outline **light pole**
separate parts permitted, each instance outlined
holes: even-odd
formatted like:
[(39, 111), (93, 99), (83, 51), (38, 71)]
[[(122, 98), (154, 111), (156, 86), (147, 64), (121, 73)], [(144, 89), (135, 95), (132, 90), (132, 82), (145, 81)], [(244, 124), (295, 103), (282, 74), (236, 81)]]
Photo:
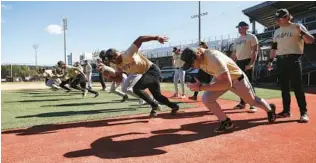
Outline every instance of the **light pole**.
[(39, 48), (39, 44), (33, 44), (33, 48), (35, 52), (35, 66), (37, 66), (37, 49)]
[(63, 25), (64, 39), (64, 59), (65, 63), (67, 63), (66, 56), (66, 30), (68, 29), (67, 26), (67, 18), (65, 18), (61, 19), (63, 20)]
[(198, 1), (198, 6), (199, 20), (199, 45), (201, 42), (201, 1)]
[(191, 18), (193, 19), (198, 17), (199, 21), (198, 22), (198, 26), (199, 30), (198, 28), (199, 43), (200, 45), (201, 39), (201, 16), (205, 16), (209, 13), (207, 12), (201, 13), (201, 1), (198, 1), (198, 14), (196, 15), (192, 15)]

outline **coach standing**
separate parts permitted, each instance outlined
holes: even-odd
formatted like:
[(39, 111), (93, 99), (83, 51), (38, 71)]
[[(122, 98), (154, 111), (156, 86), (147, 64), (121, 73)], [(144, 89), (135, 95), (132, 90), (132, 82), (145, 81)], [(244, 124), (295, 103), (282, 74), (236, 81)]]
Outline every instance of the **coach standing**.
[(304, 47), (304, 42), (310, 44), (314, 42), (314, 37), (308, 33), (307, 29), (303, 25), (299, 24), (291, 23), (292, 17), (287, 9), (280, 9), (276, 12), (275, 16), (277, 23), (280, 27), (280, 28), (276, 30), (274, 34), (272, 48), (271, 47), (270, 57), (268, 65), (268, 70), (272, 70), (272, 63), (275, 57), (277, 57), (277, 64), (279, 75), (279, 79), (281, 87), (283, 104), (283, 111), (277, 115), (280, 117), (290, 117), (290, 105), (291, 101), (290, 92), (290, 83), (294, 91), (300, 110), (301, 115), (300, 122), (309, 122), (306, 105), (307, 107), (305, 96), (302, 85), (302, 64), (300, 59), (303, 53)]
[(181, 56), (180, 49), (179, 49), (176, 47), (174, 47), (173, 50), (173, 64), (175, 68), (174, 77), (174, 78), (175, 94), (171, 97), (179, 97), (178, 84), (178, 83), (180, 79), (181, 90), (182, 88), (182, 93), (180, 97), (181, 98), (185, 98), (185, 86), (184, 88), (185, 80), (185, 72), (182, 68), (182, 67), (184, 63), (181, 59)]
[(86, 75), (87, 79), (87, 87), (90, 89), (92, 89), (92, 80), (91, 82), (92, 74), (92, 67), (88, 60), (85, 60), (84, 63), (84, 67), (83, 67), (85, 75)]
[[(256, 36), (250, 33), (248, 33), (249, 25), (245, 22), (241, 21), (237, 26), (240, 36), (235, 40), (234, 44), (234, 48), (232, 56), (233, 60), (235, 60), (237, 64), (245, 73), (250, 81), (252, 81), (252, 75), (253, 67), (254, 67), (257, 56), (258, 50), (258, 40)], [(246, 104), (244, 100), (240, 98), (240, 102), (236, 107), (235, 105), (235, 109), (244, 109)], [(250, 105), (250, 110), (251, 112), (255, 112), (258, 110), (254, 107)]]
[[(102, 87), (102, 91), (105, 91), (106, 90), (106, 86), (105, 81), (103, 74), (99, 72), (99, 82), (100, 82)], [(103, 64), (101, 59), (98, 58), (97, 61), (97, 67), (101, 67), (105, 64)]]

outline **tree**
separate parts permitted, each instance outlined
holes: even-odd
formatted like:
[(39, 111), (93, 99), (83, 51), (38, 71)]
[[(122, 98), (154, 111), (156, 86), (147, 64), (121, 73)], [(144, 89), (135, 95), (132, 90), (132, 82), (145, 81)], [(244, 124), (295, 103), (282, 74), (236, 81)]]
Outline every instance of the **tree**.
[(11, 66), (9, 65), (1, 65), (1, 78), (6, 78), (12, 74), (10, 74), (11, 72)]

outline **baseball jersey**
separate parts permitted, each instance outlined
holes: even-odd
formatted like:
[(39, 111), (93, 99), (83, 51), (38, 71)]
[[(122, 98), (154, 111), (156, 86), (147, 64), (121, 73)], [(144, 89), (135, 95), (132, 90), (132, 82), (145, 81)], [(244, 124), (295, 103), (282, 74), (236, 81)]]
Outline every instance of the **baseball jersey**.
[(81, 67), (66, 66), (65, 72), (69, 78), (71, 78), (76, 77), (79, 73), (79, 71), (82, 71), (82, 67), (80, 68)]
[(132, 44), (121, 56), (122, 56), (122, 63), (118, 64), (117, 65), (116, 67), (129, 74), (142, 74), (146, 73), (153, 63), (145, 57), (142, 54), (138, 53), (138, 48), (136, 45)]
[(228, 73), (230, 74), (232, 79), (236, 79), (242, 75), (243, 73), (242, 71), (233, 60), (223, 53), (219, 51), (206, 49), (204, 53), (204, 57), (205, 59), (200, 63), (199, 68), (201, 69), (210, 75), (217, 76), (218, 76), (226, 72), (230, 72)]
[[(277, 43), (277, 47), (276, 54), (278, 55), (297, 54), (303, 54), (304, 46), (304, 41), (299, 31), (296, 26), (297, 25), (293, 23), (288, 26), (284, 27), (281, 27), (275, 31), (273, 39), (274, 44), (275, 43)], [(309, 33), (308, 32), (304, 26), (302, 25), (300, 25), (302, 30), (307, 33)]]
[(256, 45), (258, 45), (258, 40), (256, 36), (252, 34), (248, 33), (244, 36), (241, 36), (237, 38), (234, 42), (234, 49), (236, 52), (237, 60), (239, 60), (250, 59), (252, 54), (251, 55), (252, 50), (251, 48)]
[(52, 70), (45, 70), (42, 75), (44, 77), (48, 79), (53, 79), (51, 78), (55, 75), (52, 73)]
[(180, 68), (183, 67), (184, 61), (181, 60), (181, 54), (175, 54), (174, 52), (173, 57), (173, 58), (175, 62), (174, 61), (174, 65), (176, 68)]

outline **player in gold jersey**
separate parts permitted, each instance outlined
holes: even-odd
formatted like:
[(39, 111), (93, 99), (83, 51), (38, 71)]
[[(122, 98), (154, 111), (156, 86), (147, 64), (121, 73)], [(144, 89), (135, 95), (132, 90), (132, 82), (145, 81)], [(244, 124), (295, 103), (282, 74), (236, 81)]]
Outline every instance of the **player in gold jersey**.
[(157, 115), (156, 111), (159, 110), (159, 106), (157, 102), (152, 99), (145, 91), (146, 87), (151, 92), (155, 100), (165, 105), (166, 105), (172, 109), (171, 114), (174, 116), (179, 109), (179, 106), (175, 103), (169, 101), (169, 99), (161, 94), (159, 77), (160, 79), (161, 73), (159, 67), (155, 64), (150, 61), (138, 51), (141, 46), (143, 42), (147, 42), (149, 41), (156, 40), (163, 44), (169, 39), (167, 37), (159, 36), (141, 36), (136, 39), (133, 43), (125, 52), (121, 53), (116, 50), (112, 48), (102, 52), (107, 60), (115, 64), (116, 64), (118, 70), (121, 70), (121, 74), (124, 70), (127, 74), (142, 74), (142, 76), (133, 87), (133, 92), (149, 104), (151, 105), (152, 109), (150, 115), (153, 117)]
[(196, 78), (196, 83), (189, 83), (188, 86), (192, 91), (205, 91), (205, 92), (202, 98), (204, 105), (216, 115), (220, 121), (220, 126), (213, 131), (220, 133), (225, 132), (234, 127), (232, 122), (223, 111), (219, 105), (216, 100), (222, 95), (229, 90), (236, 94), (246, 101), (248, 104), (264, 109), (267, 113), (269, 122), (274, 122), (276, 118), (275, 109), (275, 104), (268, 104), (263, 98), (257, 97), (246, 75), (231, 58), (219, 51), (215, 50), (211, 50), (202, 48), (196, 49), (190, 48), (186, 48), (182, 53), (181, 58), (185, 63), (183, 67), (184, 70), (187, 70), (192, 67), (196, 68), (201, 69), (207, 73), (214, 76), (212, 80), (209, 84), (202, 84)]

